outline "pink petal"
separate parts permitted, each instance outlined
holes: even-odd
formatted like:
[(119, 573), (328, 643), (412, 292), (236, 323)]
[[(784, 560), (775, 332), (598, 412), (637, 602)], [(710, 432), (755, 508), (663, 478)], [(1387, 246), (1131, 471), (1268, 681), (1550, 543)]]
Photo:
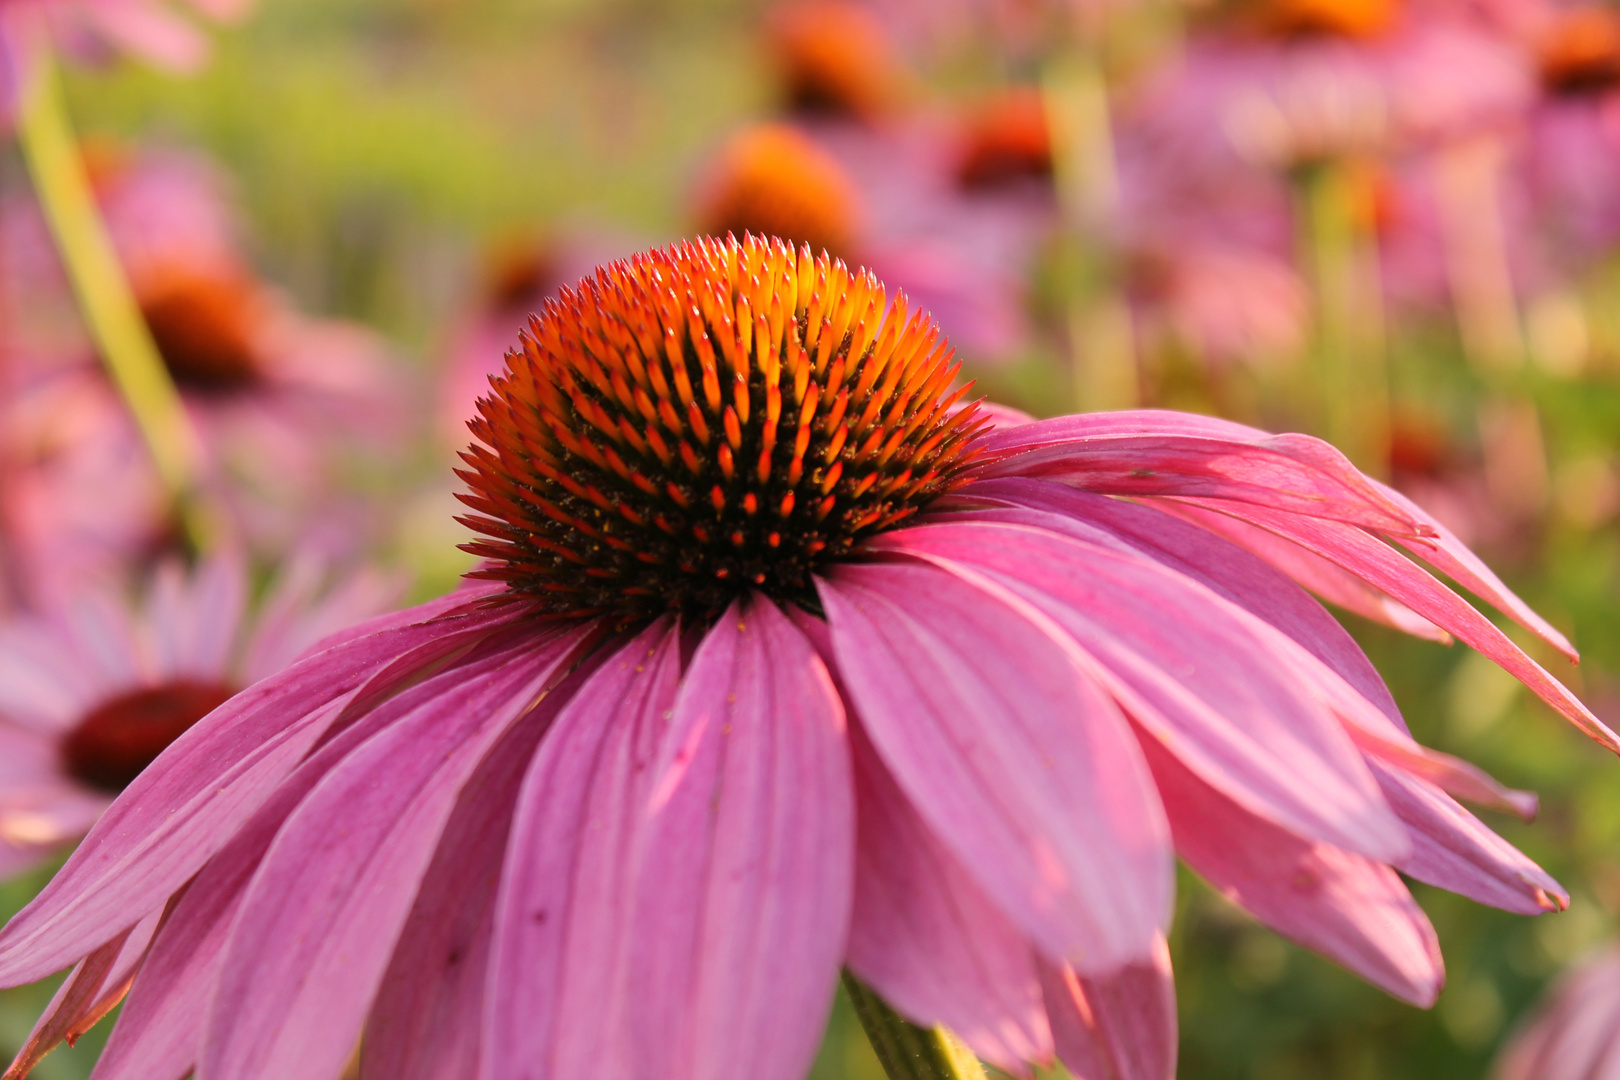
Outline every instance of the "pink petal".
[(979, 1056), (1009, 1073), (1021, 1072), (1026, 1062), (1050, 1061), (1053, 1045), (1032, 952), (1026, 941), (919, 818), (858, 729), (853, 733), (858, 831), (854, 903), (846, 964), (898, 1011), (921, 1026), (945, 1025)]
[(988, 453), (1006, 455), (979, 470), (984, 478), (1015, 476), (1060, 478), (1073, 485), (1101, 494), (1198, 496), (1241, 501), (1307, 515), (1335, 519), (1397, 535), (1422, 536), (1430, 531), (1377, 489), (1336, 450), (1320, 440), (1297, 434), (1273, 435), (1212, 418), (1149, 410), (1067, 416), (1011, 428), (997, 428), (984, 439)]
[[(1150, 505), (1097, 495), (1045, 481), (1012, 479), (975, 484), (963, 490), (978, 498), (992, 497), (1012, 504), (1063, 515), (1107, 533), (1169, 567), (1201, 583), (1284, 632), (1339, 675), (1402, 730), (1406, 728), (1395, 703), (1378, 672), (1343, 626), (1305, 593), (1290, 576), (1242, 543), (1230, 542), (1203, 525), (1203, 517), (1217, 518), (1284, 544), (1288, 543), (1229, 517), (1166, 500)], [(1094, 529), (1082, 533), (1065, 528), (1065, 535), (1099, 542)], [(1193, 524), (1180, 520), (1183, 512), (1200, 515)], [(1049, 520), (1042, 527), (1056, 528)]]
[(1406, 824), (1413, 841), (1411, 854), (1393, 864), (1402, 872), (1421, 881), (1518, 914), (1534, 915), (1567, 909), (1570, 898), (1560, 885), (1538, 866), (1432, 784), (1389, 767), (1375, 763), (1375, 771), (1389, 803)]
[(99, 31), (116, 45), (169, 69), (181, 72), (194, 72), (207, 58), (208, 46), (206, 38), (192, 26), (156, 5), (135, 0), (130, 2), (87, 5), (85, 13)]
[(660, 621), (611, 656), (569, 701), (543, 742), (518, 793), (512, 835), (494, 904), (493, 947), (487, 979), (488, 1076), (627, 1075), (629, 1046), (624, 1012), (629, 992), (629, 940), (637, 851), (655, 778), (654, 759), (674, 704), (680, 673), (680, 633)]
[(589, 626), (545, 639), (525, 624), (481, 646), (467, 659), (421, 685), (424, 700), (334, 767), (283, 825), (249, 887), (221, 971), (197, 1072), (216, 1079), (337, 1075), (351, 1053), (393, 948), (462, 786), (488, 751), (525, 714), (587, 639)]
[(497, 907), (487, 1072), (490, 1078), (599, 1075), (689, 1078), (803, 1075), (819, 1039), (847, 930), (853, 865), (853, 802), (841, 708), (824, 668), (806, 640), (769, 601), (758, 598), (727, 612), (706, 634), (676, 692), (681, 634), (643, 640), (604, 667), (556, 723), (525, 781)]
[(149, 1080), (153, 1077), (179, 1077), (191, 1071), (201, 1046), (204, 1028), (231, 930), (253, 874), (288, 816), (331, 769), (395, 719), (398, 701), (408, 704), (413, 695), (406, 694), (351, 725), (302, 762), (170, 903), (174, 910), (160, 931), (97, 1065), (96, 1080)]
[(1390, 499), (1430, 529), (1432, 536), (1416, 540), (1397, 537), (1397, 541), (1463, 586), (1486, 601), (1575, 662), (1579, 656), (1567, 638), (1520, 599), (1470, 550), (1452, 533), (1403, 494), (1374, 480), (1373, 484)]
[[(465, 786), (423, 880), (366, 1023), (361, 1068), (362, 1080), (440, 1080), (478, 1076), (496, 892), (521, 782), (553, 720), (518, 724), (494, 747)], [(537, 708), (553, 715), (572, 702), (610, 651), (604, 647), (578, 666)]]
[(1591, 738), (1613, 752), (1620, 753), (1620, 739), (1563, 686), (1473, 607), (1410, 560), (1363, 530), (1333, 522), (1309, 519), (1257, 506), (1196, 500), (1192, 503), (1231, 514), (1308, 547), (1358, 575), (1448, 631), (1514, 675)]
[[(897, 530), (876, 539), (874, 548), (910, 553), (1008, 589), (1049, 615), (1083, 651), (1089, 666), (1130, 715), (1211, 784), (1248, 809), (1298, 833), (1385, 858), (1407, 850), (1405, 832), (1388, 810), (1359, 753), (1300, 669), (1279, 661), (1276, 630), (1196, 582), (1123, 546), (1106, 548), (1028, 525), (970, 521)], [(1016, 511), (1027, 521), (1063, 525), (1053, 515)]]
[(1040, 973), (1058, 1054), (1073, 1076), (1085, 1080), (1175, 1080), (1178, 1045), (1178, 1030), (1174, 984), (1167, 943), (1160, 938), (1152, 956), (1107, 976), (1085, 977), (1066, 966), (1042, 959)]
[(1395, 996), (1425, 1007), (1433, 1003), (1443, 981), (1443, 969), (1433, 928), (1391, 868), (1327, 845), (1305, 841), (1243, 810), (1197, 778), (1171, 754), (1148, 739), (1142, 744), (1163, 798), (1179, 855), (1217, 890), (1275, 930), (1323, 954)]
[(206, 862), (333, 725), (345, 722), (345, 710), (390, 692), (413, 673), (522, 614), (522, 609), (512, 606), (388, 630), (352, 642), (340, 652), (318, 655), (238, 695), (178, 739), (122, 794), (43, 891), (0, 932), (0, 985), (17, 985), (36, 980), (71, 963), (157, 907)]
[(1172, 882), (1163, 819), (1127, 723), (1088, 675), (1084, 658), (1062, 632), (1035, 610), (1008, 594), (994, 595), (927, 565), (896, 562), (879, 565), (843, 564), (817, 586), (828, 616), (840, 674), (878, 752), (913, 807), (987, 894), (1037, 946), (1090, 972), (1110, 971), (1148, 954), (1167, 921)]
[(1235, 518), (1197, 507), (1166, 501), (1157, 505), (1159, 509), (1192, 522), (1243, 547), (1290, 577), (1322, 599), (1345, 610), (1420, 638), (1450, 644), (1452, 637), (1426, 619), (1350, 572), (1304, 547)]
[(711, 627), (686, 671), (660, 755), (661, 768), (642, 855), (631, 940), (636, 943), (629, 1020), (638, 1042), (637, 1074), (649, 1080), (710, 1080), (745, 1075), (796, 1080), (805, 1074), (820, 1042), (848, 933), (854, 874), (855, 809), (844, 710), (826, 669), (807, 640), (771, 601), (758, 596)]
[(120, 988), (125, 984), (144, 953), (159, 919), (154, 915), (115, 937), (87, 955), (61, 985), (1, 1080), (21, 1080), (62, 1041), (75, 1039), (91, 1024), (81, 1024), (94, 1013), (97, 1020), (107, 1010), (96, 1010), (108, 991)]
[(1490, 1080), (1606, 1080), (1613, 1075), (1617, 1059), (1616, 1029), (1620, 1022), (1620, 954), (1611, 946), (1602, 949), (1561, 978), (1550, 996), (1512, 1036), (1499, 1055)]

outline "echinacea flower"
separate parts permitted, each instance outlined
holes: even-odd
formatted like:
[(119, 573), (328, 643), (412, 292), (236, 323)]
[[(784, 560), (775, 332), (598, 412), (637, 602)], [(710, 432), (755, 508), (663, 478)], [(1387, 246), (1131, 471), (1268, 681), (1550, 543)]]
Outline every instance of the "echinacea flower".
[(791, 112), (867, 122), (879, 119), (894, 108), (901, 89), (901, 69), (884, 26), (871, 7), (848, 0), (795, 0), (773, 9), (768, 20), (767, 39), (784, 104)]
[(393, 589), (375, 575), (358, 574), (336, 589), (323, 591), (321, 569), (307, 558), (291, 564), (260, 603), (250, 602), (246, 568), (234, 558), (216, 557), (188, 573), (172, 562), (159, 567), (140, 602), (133, 602), (111, 583), (81, 588), (77, 594), (38, 613), (15, 615), (0, 623), (0, 857), (0, 877), (12, 875), (83, 835), (114, 797), (187, 728), (243, 688), (282, 669), (318, 640), (381, 611), (393, 597)]
[(1401, 551), (1412, 551), (1564, 651), (1569, 645), (1432, 520), (1319, 441), (1176, 413), (1122, 412), (999, 426), (968, 404), (939, 330), (868, 275), (774, 241), (688, 243), (606, 267), (545, 307), (480, 405), (463, 473), (481, 567), (474, 588), (367, 625), (229, 701), (190, 729), (128, 787), (40, 896), (0, 933), (0, 985), (23, 983), (78, 962), (27, 1053), (52, 1044), (136, 972), (97, 1080), (195, 1074), (213, 1080), (336, 1077), (362, 1037), (361, 1077), (801, 1077), (814, 1053), (842, 964), (917, 1023), (950, 1025), (981, 1056), (1008, 1069), (1060, 1057), (1080, 1075), (1170, 1077), (1176, 1050), (1166, 941), (1176, 853), (1249, 912), (1407, 1000), (1431, 1003), (1442, 977), (1434, 934), (1395, 870), (1527, 914), (1564, 906), (1559, 886), (1452, 800), (1452, 793), (1525, 812), (1532, 800), (1413, 740), (1371, 663), (1289, 574), (1357, 608), (1435, 637), (1451, 633), (1497, 660), (1607, 747), (1616, 737), (1490, 622)]
[(1620, 951), (1611, 944), (1593, 952), (1561, 977), (1522, 1025), (1510, 1036), (1493, 1065), (1490, 1080), (1611, 1080), (1620, 1074)]
[[(113, 50), (127, 52), (175, 72), (195, 70), (207, 56), (208, 44), (204, 35), (167, 0), (9, 0), (0, 6), (0, 126), (10, 125), (21, 98), (32, 83), (41, 49), (54, 45), (64, 50), (93, 57)], [(248, 7), (246, 0), (189, 0), (190, 7), (216, 21), (240, 16)]]
[[(301, 538), (313, 508), (340, 525), (324, 539), (333, 550), (352, 552), (367, 527), (353, 505), (345, 470), (357, 459), (378, 459), (396, 447), (407, 417), (401, 374), (376, 335), (354, 323), (306, 317), (251, 270), (241, 253), (237, 222), (218, 171), (198, 156), (174, 153), (130, 154), (99, 148), (92, 156), (95, 193), (154, 343), (202, 438), (201, 482), (256, 551), (283, 552)], [(88, 339), (49, 342), (25, 341), (10, 377), (22, 383), (64, 379), (64, 387), (84, 390), (106, 413), (92, 436), (111, 445), (102, 455), (144, 460), (136, 427), (113, 396), (85, 384), (83, 374), (100, 370)], [(68, 289), (43, 224), (34, 207), (19, 205), (7, 209), (6, 232), (19, 241), (9, 258), (19, 277), (7, 284), (7, 310), (60, 312)], [(121, 526), (131, 550), (146, 542), (155, 524), (146, 518), (104, 521), (105, 532)], [(97, 503), (98, 490), (59, 491), (61, 498)]]

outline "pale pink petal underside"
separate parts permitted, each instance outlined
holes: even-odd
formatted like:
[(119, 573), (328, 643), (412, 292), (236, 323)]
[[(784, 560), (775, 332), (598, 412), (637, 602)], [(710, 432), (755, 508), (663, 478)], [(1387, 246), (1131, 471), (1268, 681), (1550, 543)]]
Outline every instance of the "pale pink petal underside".
[(1041, 958), (1040, 974), (1058, 1055), (1077, 1080), (1173, 1080), (1176, 1074), (1178, 1030), (1174, 984), (1167, 942), (1160, 937), (1151, 956), (1108, 975), (1084, 977), (1068, 966)]
[(840, 675), (883, 761), (921, 817), (1000, 908), (1042, 949), (1089, 971), (1106, 971), (1147, 956), (1167, 921), (1172, 882), (1164, 822), (1127, 722), (1089, 675), (1073, 643), (1037, 611), (1007, 595), (996, 596), (928, 564), (896, 561), (877, 565), (845, 565), (817, 584), (829, 619)]
[(335, 1075), (349, 1057), (411, 904), (464, 782), (509, 727), (524, 718), (548, 683), (556, 681), (589, 632), (589, 627), (538, 639), (529, 627), (519, 627), (482, 646), (459, 664), (422, 684), (423, 702), (349, 755), (325, 777), (284, 824), (248, 888), (216, 990), (197, 1072), (217, 1080), (261, 1080)]
[(846, 962), (850, 969), (897, 1010), (920, 1026), (944, 1025), (961, 1037), (977, 1056), (1009, 1072), (1020, 1073), (1027, 1062), (1048, 1062), (1054, 1050), (1031, 947), (917, 816), (860, 731), (854, 732), (858, 832), (854, 906)]
[(1434, 930), (1393, 870), (1386, 866), (1327, 845), (1306, 842), (1246, 812), (1201, 781), (1162, 748), (1144, 740), (1144, 748), (1162, 794), (1180, 856), (1213, 887), (1278, 932), (1321, 953), (1397, 997), (1422, 1006), (1432, 1005), (1444, 979)]

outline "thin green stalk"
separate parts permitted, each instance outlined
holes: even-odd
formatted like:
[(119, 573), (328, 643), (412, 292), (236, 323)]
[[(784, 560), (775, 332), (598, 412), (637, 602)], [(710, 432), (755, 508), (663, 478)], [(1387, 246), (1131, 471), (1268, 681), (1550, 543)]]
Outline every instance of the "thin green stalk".
[(160, 476), (196, 546), (204, 549), (210, 530), (195, 497), (198, 442), (180, 398), (149, 331), (99, 213), (68, 117), (59, 74), (48, 50), (41, 50), (34, 81), (23, 97), (17, 128), (19, 143), (40, 202), (77, 297), (83, 316), (108, 371), (134, 418)]
[(903, 1019), (872, 990), (846, 971), (843, 981), (856, 1013), (889, 1080), (986, 1080), (984, 1069), (968, 1049), (944, 1028), (923, 1029)]

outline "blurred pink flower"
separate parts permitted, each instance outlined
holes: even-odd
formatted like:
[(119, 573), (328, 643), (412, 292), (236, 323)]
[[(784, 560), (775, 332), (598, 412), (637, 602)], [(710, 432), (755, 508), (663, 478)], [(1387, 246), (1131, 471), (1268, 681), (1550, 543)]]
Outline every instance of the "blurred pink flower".
[(241, 689), (284, 668), (316, 641), (386, 607), (398, 592), (378, 578), (364, 573), (323, 594), (320, 569), (308, 559), (292, 563), (260, 604), (249, 604), (246, 569), (234, 559), (216, 558), (188, 574), (172, 563), (161, 566), (140, 603), (131, 603), (116, 586), (88, 587), (36, 614), (15, 615), (0, 623), (0, 877), (14, 874), (82, 836), (119, 791), (184, 730)]
[(1565, 974), (1506, 1042), (1493, 1067), (1490, 1080), (1610, 1080), (1620, 1073), (1620, 950), (1611, 944), (1594, 952)]
[(802, 1076), (814, 1053), (841, 963), (919, 1024), (946, 1023), (997, 1066), (1063, 1059), (1078, 1075), (1173, 1076), (1177, 1028), (1165, 935), (1171, 910), (1172, 851), (1255, 916), (1410, 1002), (1432, 1003), (1443, 976), (1433, 931), (1395, 871), (1524, 914), (1564, 907), (1560, 887), (1451, 799), (1452, 793), (1527, 814), (1535, 800), (1413, 740), (1371, 662), (1294, 578), (1352, 609), (1434, 638), (1453, 634), (1501, 664), (1610, 750), (1617, 738), (1483, 615), (1401, 552), (1410, 550), (1569, 656), (1573, 650), (1437, 523), (1318, 441), (1180, 413), (1122, 412), (989, 427), (949, 389), (955, 369), (936, 329), (866, 275), (754, 240), (675, 247), (606, 268), (548, 306), (483, 402), (465, 462), (482, 581), (453, 596), (365, 625), (234, 699), (189, 730), (126, 790), (41, 895), (0, 933), (0, 984), (26, 983), (79, 960), (23, 1058), (80, 1029), (137, 972), (98, 1076), (337, 1077), (365, 1030), (360, 1076)]
[(1620, 14), (1597, 4), (1535, 4), (1520, 12), (1519, 33), (1539, 75), (1540, 93), (1528, 118), (1520, 166), (1524, 187), (1533, 205), (1549, 258), (1557, 261), (1564, 272), (1577, 272), (1611, 251), (1620, 238)]
[[(255, 550), (276, 552), (304, 539), (309, 520), (325, 521), (326, 540), (351, 553), (367, 534), (364, 508), (347, 496), (344, 477), (354, 458), (378, 458), (398, 446), (408, 423), (409, 392), (379, 337), (355, 324), (301, 316), (280, 294), (256, 278), (240, 254), (239, 228), (217, 169), (195, 155), (132, 155), (98, 148), (90, 156), (96, 188), (113, 239), (156, 344), (202, 437), (202, 481)], [(6, 324), (9, 380), (20, 392), (37, 391), (61, 400), (80, 395), (72, 410), (102, 414), (89, 436), (106, 445), (70, 449), (76, 461), (145, 462), (134, 425), (91, 375), (99, 370), (89, 341), (60, 331), (71, 296), (42, 223), (32, 205), (17, 204), (7, 209), (3, 230), (20, 241), (8, 254), (6, 310), (20, 315)], [(108, 514), (101, 533), (123, 533), (127, 555), (167, 524), (142, 513), (127, 519)], [(61, 488), (52, 496), (64, 513), (87, 503), (100, 509), (104, 492), (94, 487)], [(311, 516), (317, 506), (331, 514)]]
[[(195, 71), (207, 57), (208, 39), (187, 19), (177, 14), (169, 0), (7, 0), (0, 4), (0, 127), (10, 125), (21, 97), (31, 83), (41, 48), (54, 47), (91, 60), (113, 52), (127, 52), (173, 71)], [(190, 8), (217, 21), (235, 18), (245, 12), (251, 0), (188, 0)]]

